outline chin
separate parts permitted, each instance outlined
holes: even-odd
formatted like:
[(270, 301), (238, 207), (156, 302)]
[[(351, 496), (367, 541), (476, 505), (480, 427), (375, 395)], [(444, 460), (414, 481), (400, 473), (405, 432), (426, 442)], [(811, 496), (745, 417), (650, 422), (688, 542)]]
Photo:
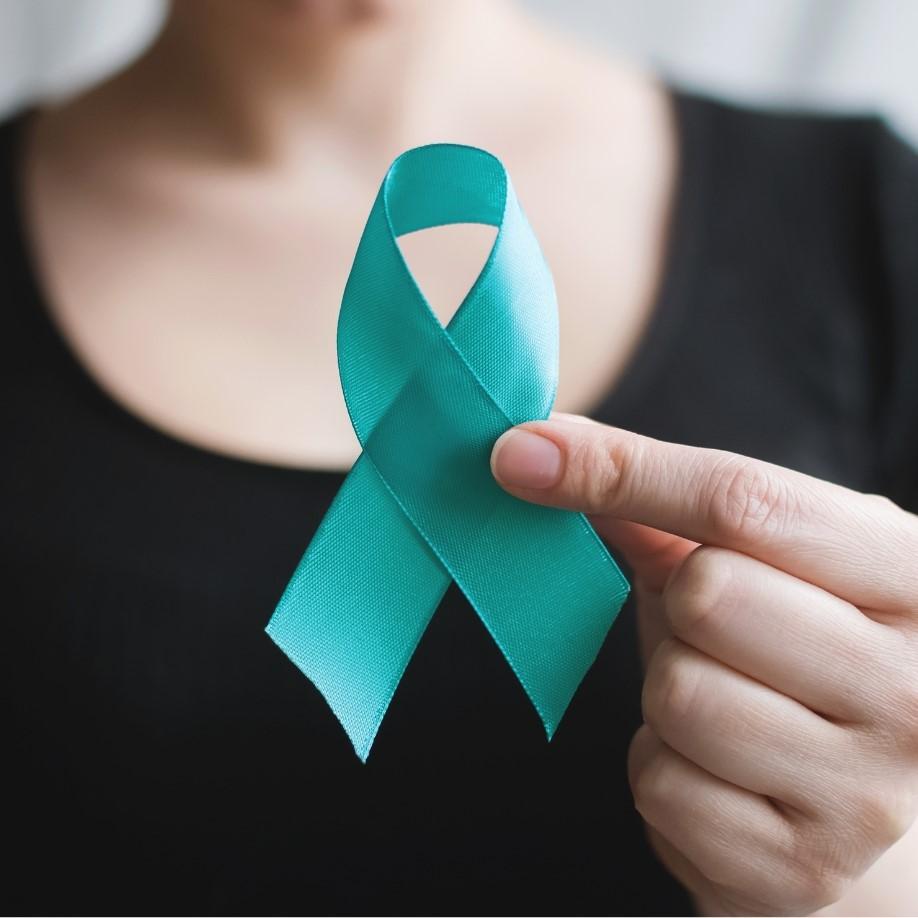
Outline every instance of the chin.
[(445, 0), (173, 0), (172, 14), (175, 19), (185, 17), (193, 21), (197, 29), (234, 32), (244, 40), (297, 47), (305, 40), (309, 42), (330, 37), (333, 32), (406, 18), (410, 12), (423, 10), (426, 4), (441, 3)]
[(297, 18), (306, 23), (344, 24), (350, 21), (389, 17), (405, 7), (412, 5), (413, 0), (250, 0), (255, 4), (272, 8), (279, 14), (292, 18)]

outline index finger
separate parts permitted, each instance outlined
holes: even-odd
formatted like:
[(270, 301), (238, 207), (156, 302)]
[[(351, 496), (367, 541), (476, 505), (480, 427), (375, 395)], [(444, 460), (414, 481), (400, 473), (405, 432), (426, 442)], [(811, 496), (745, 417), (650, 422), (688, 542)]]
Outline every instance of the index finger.
[(495, 445), (491, 463), (496, 478), (511, 494), (532, 502), (637, 522), (698, 542), (738, 550), (821, 587), (863, 608), (914, 611), (918, 589), (918, 520), (884, 498), (863, 494), (807, 475), (733, 453), (664, 442), (600, 424), (554, 419), (526, 424), (505, 433)]

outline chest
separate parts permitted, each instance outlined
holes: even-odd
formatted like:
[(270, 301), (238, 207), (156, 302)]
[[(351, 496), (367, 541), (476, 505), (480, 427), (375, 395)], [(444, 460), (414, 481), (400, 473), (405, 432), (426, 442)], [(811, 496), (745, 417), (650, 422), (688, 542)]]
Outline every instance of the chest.
[[(451, 869), (474, 851), (474, 865), (499, 864), (501, 873), (529, 879), (571, 859), (579, 875), (609, 887), (607, 901), (620, 901), (624, 884), (633, 883), (636, 906), (646, 895), (645, 870), (653, 862), (632, 840), (640, 837), (624, 771), (628, 743), (640, 720), (640, 672), (630, 609), (621, 614), (552, 744), (548, 745), (522, 691), (474, 613), (453, 590), (433, 618), (384, 724), (370, 767), (362, 772), (322, 698), (262, 633), (267, 616), (337, 487), (337, 477), (319, 478), (217, 458), (158, 434), (119, 410), (64, 357), (61, 344), (23, 320), (29, 331), (17, 334), (19, 363), (4, 362), (0, 420), (7, 435), (0, 499), (6, 515), (1, 533), (10, 614), (2, 666), (7, 731), (17, 754), (14, 785), (27, 789), (12, 818), (20, 838), (32, 825), (62, 824), (67, 852), (105, 861), (118, 876), (132, 876), (141, 844), (230, 885), (253, 873), (325, 879), (346, 850), (352, 860), (373, 866), (370, 887), (404, 869), (405, 859), (436, 855)], [(762, 336), (769, 317), (754, 310), (728, 335), (733, 296), (707, 284), (670, 335), (653, 334), (648, 375), (597, 409), (598, 418), (660, 436), (743, 451), (854, 484), (862, 474), (855, 417), (846, 429), (830, 388), (784, 372), (786, 341)], [(705, 344), (717, 328), (729, 359), (711, 360)], [(611, 835), (621, 839), (615, 856), (586, 840)]]
[[(112, 397), (152, 424), (186, 440), (222, 452), (291, 465), (341, 468), (350, 464), (358, 450), (339, 387), (334, 336), (340, 298), (374, 189), (351, 184), (324, 195), (290, 181), (257, 181), (228, 178), (152, 187), (149, 180), (56, 186), (37, 169), (32, 190), (32, 236), (52, 317), (84, 367)], [(629, 198), (620, 179), (608, 175), (598, 196), (593, 182), (571, 178), (564, 197), (551, 192), (539, 170), (524, 163), (516, 170), (515, 181), (555, 278), (560, 310), (561, 368), (557, 409), (586, 411), (616, 380), (650, 316), (665, 257), (663, 226), (669, 191), (667, 184)], [(458, 306), (488, 254), (495, 231), (485, 226), (455, 226), (403, 236), (402, 250), (435, 312), (445, 322)]]

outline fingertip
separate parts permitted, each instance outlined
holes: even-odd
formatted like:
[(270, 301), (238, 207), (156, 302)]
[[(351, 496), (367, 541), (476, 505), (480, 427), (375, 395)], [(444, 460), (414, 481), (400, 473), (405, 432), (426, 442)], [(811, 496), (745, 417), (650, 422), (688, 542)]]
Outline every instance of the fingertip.
[(495, 443), (490, 458), (492, 474), (501, 485), (510, 488), (528, 490), (543, 490), (553, 487), (561, 478), (563, 470), (563, 459), (560, 447), (550, 439), (540, 435), (530, 428), (512, 428), (501, 435)]

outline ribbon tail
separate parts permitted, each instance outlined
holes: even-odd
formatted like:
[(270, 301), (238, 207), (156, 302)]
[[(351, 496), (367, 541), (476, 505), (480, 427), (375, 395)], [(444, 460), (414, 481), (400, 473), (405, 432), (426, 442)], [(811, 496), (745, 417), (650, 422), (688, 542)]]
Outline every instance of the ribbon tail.
[(482, 531), (480, 545), (496, 544), (508, 527), (527, 533), (525, 552), (504, 553), (498, 575), (480, 572), (467, 587), (478, 615), (501, 650), (536, 709), (550, 741), (579, 686), (598, 655), (607, 634), (630, 593), (629, 584), (583, 515), (524, 503), (508, 496), (499, 498), (502, 506)]
[(451, 578), (398, 505), (366, 456), (361, 455), (346, 479), (294, 573), (266, 629), (273, 641), (319, 690), (342, 725), (362, 762), (366, 761), (380, 725), (410, 659)]
[(499, 488), (488, 463), (492, 445), (509, 422), (457, 352), (446, 343), (435, 350), (436, 358), (421, 364), (365, 443), (365, 453), (409, 519), (469, 600), (505, 656), (542, 719), (547, 734), (551, 738), (627, 596), (629, 584), (584, 516), (572, 512), (523, 502)]

